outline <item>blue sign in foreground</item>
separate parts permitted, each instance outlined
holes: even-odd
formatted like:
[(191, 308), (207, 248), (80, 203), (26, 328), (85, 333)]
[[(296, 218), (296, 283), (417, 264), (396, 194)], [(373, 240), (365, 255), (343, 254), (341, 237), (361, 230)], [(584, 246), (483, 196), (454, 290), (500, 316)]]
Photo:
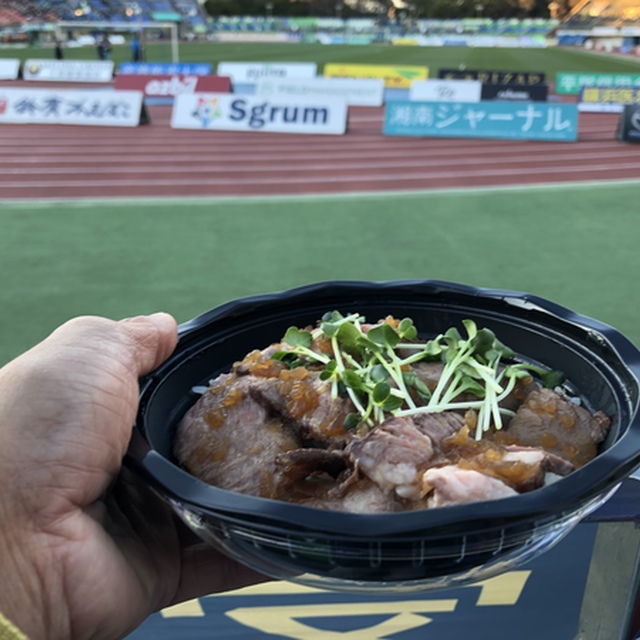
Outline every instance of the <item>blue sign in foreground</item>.
[(578, 124), (578, 110), (576, 104), (553, 104), (526, 102), (482, 102), (474, 103), (452, 102), (424, 102), (399, 101), (388, 103), (385, 110), (383, 135), (426, 137), (456, 137), (537, 140), (572, 141), (577, 140)]

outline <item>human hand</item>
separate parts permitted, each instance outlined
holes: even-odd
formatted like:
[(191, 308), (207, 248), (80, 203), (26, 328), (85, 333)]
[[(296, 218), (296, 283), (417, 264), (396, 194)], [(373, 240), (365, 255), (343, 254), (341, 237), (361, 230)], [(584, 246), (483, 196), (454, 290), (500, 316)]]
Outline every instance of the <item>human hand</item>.
[(202, 543), (185, 547), (181, 524), (153, 495), (138, 496), (143, 489), (121, 481), (121, 462), (127, 448), (138, 405), (138, 378), (154, 369), (169, 356), (178, 341), (175, 320), (165, 313), (116, 321), (93, 317), (77, 318), (63, 325), (47, 339), (0, 370), (0, 572), (0, 610), (33, 640), (119, 638), (129, 633), (151, 613), (167, 605), (212, 592), (239, 587), (266, 579)]

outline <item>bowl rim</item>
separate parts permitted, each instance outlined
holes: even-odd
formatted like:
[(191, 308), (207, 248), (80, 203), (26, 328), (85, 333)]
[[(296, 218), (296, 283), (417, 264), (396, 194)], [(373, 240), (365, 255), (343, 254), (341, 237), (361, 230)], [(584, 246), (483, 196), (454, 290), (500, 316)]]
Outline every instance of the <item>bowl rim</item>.
[[(301, 531), (323, 532), (329, 535), (353, 530), (359, 537), (404, 536), (426, 531), (466, 532), (518, 525), (525, 523), (550, 521), (582, 508), (586, 514), (600, 505), (596, 497), (607, 493), (640, 465), (640, 352), (631, 341), (611, 326), (533, 294), (510, 290), (482, 288), (439, 280), (380, 281), (338, 280), (318, 282), (277, 292), (239, 298), (215, 307), (180, 325), (178, 346), (168, 360), (140, 381), (140, 407), (134, 427), (134, 436), (124, 462), (154, 486), (157, 492), (192, 508), (225, 518), (242, 518), (258, 525), (273, 525)], [(335, 294), (350, 295), (365, 290), (371, 295), (387, 292), (454, 296), (467, 302), (482, 301), (492, 306), (512, 310), (514, 319), (534, 315), (564, 330), (592, 340), (615, 355), (619, 364), (634, 382), (635, 399), (627, 389), (627, 407), (631, 417), (629, 425), (612, 446), (586, 465), (555, 483), (529, 493), (503, 499), (428, 510), (377, 514), (363, 514), (332, 512), (329, 519), (325, 510), (232, 492), (209, 485), (192, 476), (153, 448), (146, 437), (146, 409), (163, 379), (194, 354), (205, 339), (207, 328), (223, 319), (232, 319), (244, 313), (325, 294), (329, 290)], [(625, 386), (614, 371), (610, 371), (620, 386)]]

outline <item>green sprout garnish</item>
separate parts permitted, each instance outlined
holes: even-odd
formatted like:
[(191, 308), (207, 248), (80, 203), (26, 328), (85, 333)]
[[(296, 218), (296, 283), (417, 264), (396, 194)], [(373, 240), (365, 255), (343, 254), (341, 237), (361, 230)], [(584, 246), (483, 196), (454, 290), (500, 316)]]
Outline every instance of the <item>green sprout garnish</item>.
[[(537, 374), (544, 386), (554, 387), (562, 384), (564, 377), (560, 372), (547, 370), (525, 363), (505, 363), (514, 357), (513, 351), (498, 340), (493, 332), (486, 328), (479, 329), (472, 320), (463, 320), (466, 338), (454, 327), (426, 342), (416, 342), (417, 330), (411, 318), (402, 318), (395, 327), (385, 322), (363, 330), (365, 318), (359, 314), (343, 315), (335, 310), (324, 315), (316, 330), (307, 331), (292, 327), (285, 332), (284, 341), (291, 349), (276, 352), (273, 357), (292, 367), (314, 363), (322, 366), (320, 379), (330, 381), (332, 398), (345, 393), (354, 405), (356, 411), (347, 415), (343, 427), (351, 430), (362, 424), (370, 429), (384, 421), (388, 414), (399, 416), (472, 409), (477, 411), (476, 440), (491, 428), (502, 429), (504, 415), (514, 415), (499, 405), (512, 392), (518, 379)], [(423, 360), (443, 362), (442, 373), (433, 391), (411, 370), (410, 365)], [(313, 341), (320, 336), (330, 340), (333, 357), (313, 350)]]

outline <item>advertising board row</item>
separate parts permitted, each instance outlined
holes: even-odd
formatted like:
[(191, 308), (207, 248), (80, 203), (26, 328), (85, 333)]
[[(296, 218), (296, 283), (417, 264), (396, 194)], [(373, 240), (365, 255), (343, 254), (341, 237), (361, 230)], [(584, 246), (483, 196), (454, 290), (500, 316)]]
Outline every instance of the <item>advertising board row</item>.
[[(344, 99), (349, 106), (383, 106), (386, 96), (384, 79), (371, 77), (315, 76), (302, 73), (299, 77), (295, 75), (289, 77), (285, 74), (277, 78), (255, 75), (250, 94), (265, 98), (275, 97), (290, 98), (324, 98), (332, 97)], [(538, 84), (526, 86), (503, 84), (489, 84), (476, 80), (419, 79), (411, 81), (409, 89), (409, 100), (456, 100), (474, 102), (482, 100), (537, 101), (546, 101), (548, 96), (548, 86)], [(226, 93), (232, 91), (231, 76), (203, 76), (118, 74), (114, 85), (116, 89), (139, 90), (144, 92), (145, 96), (157, 98), (171, 98), (184, 93)], [(241, 77), (248, 78), (247, 72), (256, 71), (250, 67), (242, 72)], [(232, 75), (233, 69), (223, 69)]]
[[(29, 59), (22, 65), (22, 75), (25, 80), (107, 83), (112, 81), (114, 76), (114, 66), (112, 61), (89, 61)], [(302, 63), (220, 62), (215, 74), (228, 77), (232, 83), (253, 84), (265, 79), (280, 80), (296, 78), (318, 78), (318, 66), (314, 63)], [(386, 88), (409, 88), (414, 81), (428, 79), (429, 67), (422, 66), (347, 64), (329, 63), (324, 66), (322, 73), (323, 77), (382, 79)], [(640, 73), (577, 73), (559, 72), (556, 77), (556, 92), (560, 94), (579, 95), (585, 89), (640, 89)], [(522, 87), (546, 87), (545, 73), (501, 70), (477, 70), (461, 67), (457, 69), (439, 69), (438, 79), (463, 80), (477, 80), (487, 85), (504, 85)], [(125, 62), (120, 64), (117, 75), (130, 75), (211, 76), (213, 69), (210, 63), (131, 63)], [(20, 72), (20, 61), (16, 59), (2, 59), (0, 63), (0, 80), (18, 79)], [(531, 96), (535, 101), (542, 98)]]
[[(396, 101), (387, 104), (384, 116), (383, 135), (427, 137), (472, 137), (570, 141), (577, 139), (577, 105), (498, 101), (493, 102), (435, 101)], [(347, 131), (348, 105), (344, 99), (332, 97), (275, 97), (247, 96), (229, 93), (182, 93), (175, 98), (170, 125), (175, 128), (340, 135)], [(148, 121), (143, 92), (137, 91), (101, 91), (68, 89), (8, 88), (0, 91), (0, 123), (41, 123), (133, 127)]]
[[(389, 84), (409, 86), (409, 101), (396, 101), (386, 107), (383, 131), (386, 135), (490, 137), (569, 140), (577, 138), (576, 105), (546, 105), (547, 87), (543, 73), (458, 69), (440, 70), (438, 79), (428, 79), (428, 67), (397, 67), (381, 65), (325, 65), (325, 76), (318, 76), (315, 63), (258, 63), (224, 62), (217, 66), (221, 75), (201, 74), (211, 69), (196, 65), (143, 65), (123, 68), (137, 73), (117, 75), (115, 83), (116, 92), (70, 93), (37, 91), (13, 93), (5, 90), (2, 96), (0, 122), (47, 122), (133, 126), (144, 121), (146, 116), (140, 96), (158, 96), (175, 97), (172, 126), (178, 128), (223, 129), (282, 132), (340, 134), (346, 132), (348, 106), (381, 106), (384, 102), (384, 90)], [(611, 90), (584, 89), (582, 103), (598, 90), (598, 105), (606, 100), (622, 102), (621, 92), (627, 91), (628, 104), (640, 101), (640, 91), (624, 89)], [(58, 60), (37, 69), (34, 62), (25, 72), (42, 78), (54, 78)], [(252, 82), (255, 89), (254, 95), (232, 94), (233, 82)], [(140, 74), (142, 70), (188, 72), (193, 74)], [(98, 63), (97, 69), (107, 69)]]

